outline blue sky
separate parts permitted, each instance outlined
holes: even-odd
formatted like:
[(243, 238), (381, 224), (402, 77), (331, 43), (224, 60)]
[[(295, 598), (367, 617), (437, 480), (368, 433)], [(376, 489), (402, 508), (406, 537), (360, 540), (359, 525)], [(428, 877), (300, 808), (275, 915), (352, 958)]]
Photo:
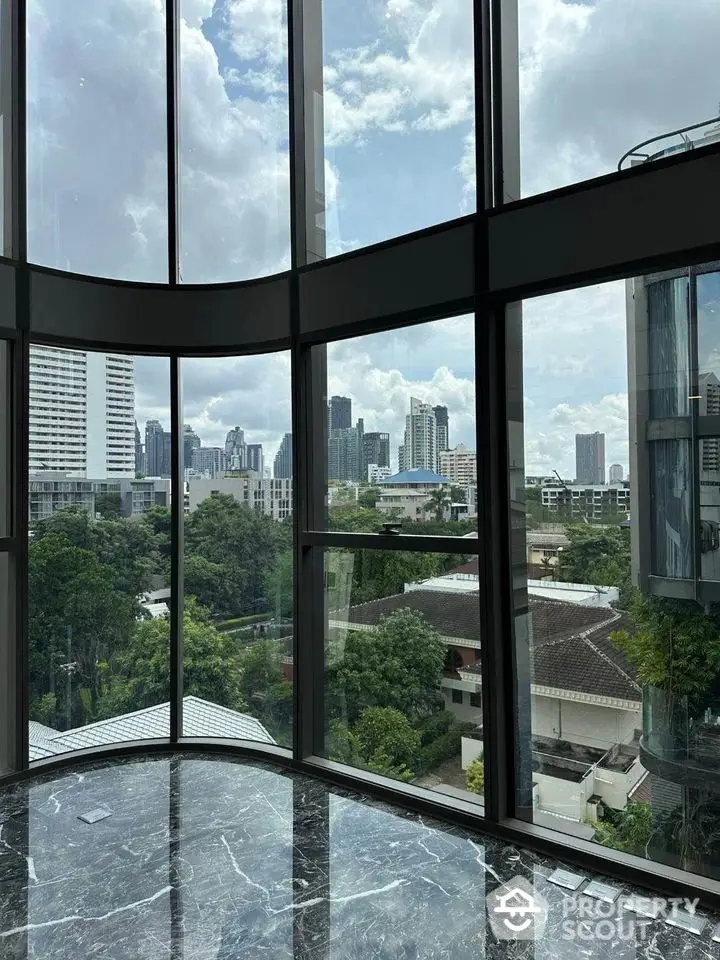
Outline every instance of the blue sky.
[[(31, 259), (65, 269), (140, 280), (165, 280), (164, 3), (160, 0), (63, 0), (29, 0), (29, 247)], [(324, 111), (324, 183), (329, 255), (462, 215), (474, 208), (471, 0), (325, 0), (323, 7)], [(715, 0), (622, 0), (519, 0), (521, 194), (538, 192), (610, 171), (627, 148), (646, 137), (714, 115), (720, 98), (720, 60), (716, 52), (720, 7)], [(284, 6), (279, 0), (182, 0), (180, 145), (183, 280), (205, 282), (257, 277), (285, 268), (289, 261), (286, 52)], [(627, 402), (624, 286), (621, 282), (538, 299), (524, 304), (527, 472), (574, 471), (574, 433), (592, 428), (607, 432), (607, 462), (627, 463)], [(473, 372), (468, 366), (467, 321), (455, 321), (330, 349), (330, 392), (349, 393), (367, 426), (390, 429), (395, 447), (410, 394), (450, 405), (452, 439), (472, 443)], [(209, 443), (218, 443), (236, 422), (273, 452), (289, 423), (286, 356), (188, 362), (185, 389), (187, 417)], [(137, 363), (138, 417), (167, 417), (168, 394), (161, 361), (142, 359)]]

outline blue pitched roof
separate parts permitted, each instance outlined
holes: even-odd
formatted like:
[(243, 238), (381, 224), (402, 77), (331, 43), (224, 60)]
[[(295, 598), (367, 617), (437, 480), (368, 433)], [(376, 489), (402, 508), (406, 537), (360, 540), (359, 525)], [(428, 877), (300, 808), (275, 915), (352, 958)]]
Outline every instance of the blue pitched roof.
[(390, 484), (406, 485), (413, 483), (426, 483), (447, 484), (451, 482), (447, 478), (429, 470), (418, 468), (403, 471), (381, 481), (381, 485)]

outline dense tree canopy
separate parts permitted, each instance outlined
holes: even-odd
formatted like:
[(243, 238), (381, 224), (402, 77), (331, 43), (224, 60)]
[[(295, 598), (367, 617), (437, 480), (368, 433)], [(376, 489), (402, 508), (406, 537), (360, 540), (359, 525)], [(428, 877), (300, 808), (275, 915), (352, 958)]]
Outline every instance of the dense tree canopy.
[(562, 551), (558, 568), (559, 578), (566, 582), (583, 583), (618, 587), (620, 592), (620, 607), (626, 609), (631, 600), (632, 592), (630, 584), (630, 533), (628, 529), (619, 527), (595, 527), (591, 525), (569, 525), (565, 531), (571, 543)]
[(406, 607), (381, 619), (377, 629), (370, 631), (350, 630), (347, 635), (342, 659), (334, 664), (331, 659), (327, 674), (328, 700), (332, 713), (346, 716), (348, 724), (354, 724), (364, 709), (377, 706), (393, 707), (413, 722), (442, 705), (439, 691), (447, 647), (436, 630), (418, 613)]

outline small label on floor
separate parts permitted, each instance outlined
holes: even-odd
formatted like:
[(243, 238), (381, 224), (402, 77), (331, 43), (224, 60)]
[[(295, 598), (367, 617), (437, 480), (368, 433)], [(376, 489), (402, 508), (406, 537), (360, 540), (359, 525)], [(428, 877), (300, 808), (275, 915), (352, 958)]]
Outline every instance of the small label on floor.
[(640, 896), (631, 896), (624, 898), (621, 902), (622, 908), (643, 916), (653, 919), (657, 919), (663, 909), (664, 903), (663, 899), (658, 899)]
[(556, 869), (547, 880), (552, 883), (561, 887), (572, 890), (576, 890), (583, 882), (585, 878), (581, 876), (562, 869)]
[(97, 808), (85, 814), (78, 815), (80, 816), (77, 818), (88, 824), (93, 824), (111, 816), (111, 811), (105, 808)]
[(665, 919), (669, 925), (674, 926), (695, 934), (700, 936), (706, 925), (707, 921), (702, 917), (688, 912), (684, 910), (672, 910)]
[(597, 881), (591, 881), (582, 892), (583, 894), (597, 899), (607, 903), (613, 903), (617, 898), (621, 892), (619, 888)]

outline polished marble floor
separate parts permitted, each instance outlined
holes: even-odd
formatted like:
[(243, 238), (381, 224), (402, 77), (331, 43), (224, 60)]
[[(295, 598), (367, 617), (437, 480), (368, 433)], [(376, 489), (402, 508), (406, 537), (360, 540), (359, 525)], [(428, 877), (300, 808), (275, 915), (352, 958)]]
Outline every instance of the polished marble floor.
[[(710, 938), (717, 919), (710, 916), (701, 936), (629, 913), (619, 920), (616, 908), (582, 895), (587, 883), (573, 894), (549, 882), (557, 862), (412, 814), (262, 763), (200, 755), (133, 759), (83, 766), (0, 791), (0, 958), (127, 958), (131, 960), (252, 960), (290, 957), (323, 960), (449, 958), (601, 958), (651, 960), (720, 957), (720, 944)], [(547, 900), (545, 931), (534, 940), (498, 939), (487, 923), (487, 912), (509, 888), (500, 886), (518, 877), (533, 884), (536, 903)], [(577, 917), (580, 903), (586, 903), (585, 917)], [(545, 913), (529, 919), (542, 925)], [(512, 915), (524, 923), (529, 914)]]

